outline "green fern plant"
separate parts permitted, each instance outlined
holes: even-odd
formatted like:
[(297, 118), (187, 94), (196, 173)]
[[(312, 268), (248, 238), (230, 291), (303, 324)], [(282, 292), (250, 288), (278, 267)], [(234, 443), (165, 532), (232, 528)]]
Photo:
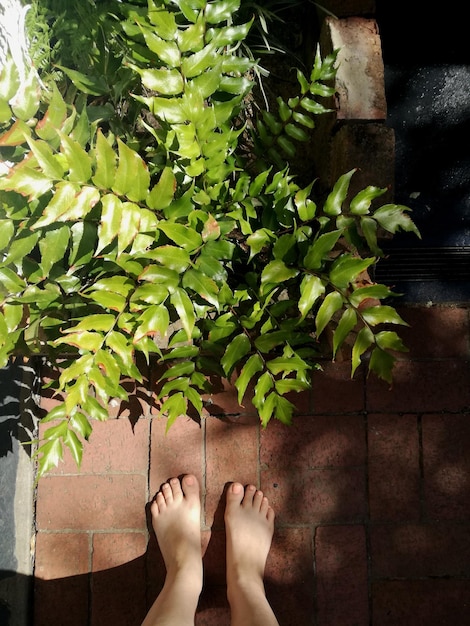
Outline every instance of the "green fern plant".
[[(110, 399), (127, 397), (122, 379), (143, 380), (137, 355), (164, 366), (155, 391), (168, 426), (192, 409), (203, 415), (203, 395), (209, 391), (209, 377), (216, 375), (233, 381), (241, 404), (250, 387), (263, 427), (273, 418), (290, 424), (295, 407), (287, 395), (309, 388), (311, 373), (328, 350), (332, 356), (349, 344), (353, 375), (367, 353), (369, 370), (391, 382), (395, 351), (406, 350), (393, 326), (406, 324), (387, 300), (394, 295), (388, 287), (362, 280), (381, 254), (377, 232), (417, 231), (404, 206), (376, 204), (386, 190), (370, 186), (348, 201), (349, 183), (355, 171), (343, 174), (322, 204), (313, 198), (313, 183), (301, 189), (286, 164), (298, 140), (305, 140), (317, 114), (326, 111), (317, 98), (331, 93), (335, 54), (323, 60), (318, 53), (310, 78), (299, 72), (299, 98), (280, 102), (278, 115), (263, 113), (251, 130), (240, 124), (240, 112), (252, 85), (249, 77), (253, 61), (238, 52), (252, 23), (236, 23), (239, 0), (149, 0), (145, 11), (132, 11), (120, 25), (120, 37), (126, 41), (126, 66), (138, 80), (133, 98), (141, 109), (138, 136), (113, 133), (108, 122), (93, 114), (94, 99), (79, 97), (70, 103), (56, 86), (42, 92), (33, 75), (21, 105), (13, 105), (19, 81), (12, 61), (0, 74), (1, 150), (11, 165), (0, 178), (0, 365), (17, 353), (46, 354), (61, 367), (55, 391), (60, 401), (42, 420), (49, 424), (37, 451), (39, 477), (58, 464), (67, 446), (79, 466), (94, 419), (107, 420)], [(241, 142), (249, 131), (256, 150), (261, 146), (274, 164), (251, 169)], [(68, 71), (78, 86), (85, 75)]]

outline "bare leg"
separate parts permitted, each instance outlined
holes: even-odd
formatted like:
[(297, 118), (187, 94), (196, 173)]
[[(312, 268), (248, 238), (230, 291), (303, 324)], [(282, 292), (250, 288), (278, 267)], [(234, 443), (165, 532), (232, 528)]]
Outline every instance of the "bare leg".
[(177, 478), (173, 478), (162, 486), (151, 505), (152, 524), (163, 556), (167, 572), (164, 585), (141, 626), (193, 626), (196, 609), (202, 586), (202, 568), (199, 483), (194, 475), (185, 475), (181, 481)]
[(227, 539), (227, 594), (231, 609), (231, 626), (280, 626), (266, 598), (263, 579), (265, 566), (272, 539), (274, 527), (274, 512), (263, 493), (250, 484), (245, 490), (240, 483), (232, 483), (228, 489), (225, 513), (225, 519)]

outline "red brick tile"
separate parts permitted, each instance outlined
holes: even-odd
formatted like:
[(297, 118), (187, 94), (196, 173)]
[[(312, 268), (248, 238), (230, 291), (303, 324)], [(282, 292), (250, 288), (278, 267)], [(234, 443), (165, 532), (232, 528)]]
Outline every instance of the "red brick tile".
[(362, 521), (366, 514), (366, 502), (365, 473), (362, 468), (332, 468), (330, 469), (321, 469), (305, 470), (298, 472), (285, 469), (262, 471), (261, 476), (261, 488), (269, 499), (276, 513), (278, 524), (308, 524), (320, 522), (347, 522)]
[(115, 625), (130, 626), (141, 623), (147, 613), (145, 581), (145, 554), (147, 543), (147, 537), (145, 533), (96, 533), (93, 538), (91, 626), (111, 626)]
[(468, 520), (470, 516), (469, 480), (470, 472), (470, 420), (467, 414), (461, 415), (425, 415), (422, 419), (425, 508), (427, 515), (432, 519), (455, 520)]
[(276, 526), (271, 549), (266, 566), (265, 577), (266, 595), (280, 624), (284, 626), (292, 626), (312, 623), (314, 602), (313, 546), (311, 528), (280, 528)]
[(367, 554), (365, 530), (362, 526), (319, 526), (315, 534), (315, 554), (316, 574), (317, 622), (318, 626), (356, 626), (369, 624), (367, 566)]
[(150, 476), (150, 496), (153, 497), (160, 487), (162, 483), (172, 477), (188, 473), (194, 473), (200, 482), (202, 493), (204, 489), (202, 477), (202, 462), (203, 438), (201, 426), (193, 420), (185, 417), (179, 417), (166, 433), (166, 419), (160, 418), (152, 418), (151, 423)]
[(373, 583), (372, 588), (372, 624), (380, 626), (467, 626), (470, 622), (470, 584), (468, 580), (407, 580), (403, 581), (384, 581)]
[(409, 351), (406, 358), (446, 358), (451, 357), (466, 358), (470, 357), (469, 332), (469, 316), (468, 309), (455, 306), (447, 306), (421, 307), (398, 307), (398, 312), (409, 325), (400, 329), (399, 333)]
[(351, 365), (348, 360), (347, 362), (330, 362), (322, 363), (323, 371), (316, 371), (313, 375), (313, 409), (315, 413), (332, 413), (336, 414), (346, 412), (358, 412), (364, 410), (364, 386), (362, 369), (358, 370), (353, 378), (351, 378)]
[(370, 515), (372, 520), (394, 521), (418, 519), (420, 515), (420, 478), (419, 455), (419, 436), (416, 416), (408, 415), (370, 415), (368, 421), (369, 481), (369, 495)]
[(441, 524), (373, 525), (370, 530), (372, 576), (380, 578), (411, 578), (435, 576), (461, 577), (470, 575), (470, 525), (454, 524)]
[[(127, 418), (122, 419), (110, 419), (105, 422), (92, 421), (93, 431), (88, 442), (84, 442), (83, 458), (80, 468), (78, 468), (68, 449), (64, 447), (64, 460), (54, 469), (49, 474), (77, 474), (119, 472), (148, 473), (149, 425), (149, 420), (143, 418), (133, 425)], [(40, 438), (53, 423), (40, 424), (39, 433)]]
[(145, 508), (147, 496), (147, 484), (145, 476), (139, 475), (114, 474), (106, 476), (46, 476), (39, 480), (36, 515), (38, 528), (50, 530), (77, 530), (146, 529)]
[(266, 429), (261, 431), (260, 440), (260, 461), (266, 469), (283, 468), (295, 468), (336, 467), (355, 465), (361, 465), (365, 464), (366, 446), (364, 420), (362, 416), (334, 416), (297, 417), (291, 426), (287, 426), (278, 422), (270, 423)]
[(125, 380), (120, 383), (129, 396), (127, 400), (112, 399), (108, 407), (110, 418), (129, 418), (134, 422), (143, 416), (148, 417), (150, 413), (151, 394), (147, 388), (148, 382), (145, 378), (142, 384), (132, 380)]
[(238, 402), (238, 391), (234, 385), (224, 380), (220, 382), (218, 386), (213, 388), (212, 393), (205, 397), (207, 410), (210, 416), (233, 416), (240, 420), (244, 420), (253, 421), (248, 418), (255, 418), (255, 422), (258, 421), (257, 412), (251, 401), (251, 392), (249, 387), (247, 390), (241, 406)]
[(64, 533), (55, 534), (38, 532), (36, 539), (36, 554), (34, 592), (34, 626), (49, 626), (53, 624), (65, 624), (72, 626), (82, 626), (88, 622), (89, 589), (90, 551), (90, 538), (88, 534)]
[(258, 425), (229, 424), (213, 418), (207, 418), (206, 423), (206, 474), (207, 490), (205, 502), (206, 517), (205, 521), (207, 526), (212, 526), (215, 520), (215, 526), (221, 526), (225, 504), (224, 488), (229, 483), (235, 481), (245, 484), (252, 483), (258, 485), (258, 455), (259, 429)]
[(372, 375), (368, 378), (366, 386), (367, 400), (367, 410), (371, 412), (381, 412), (385, 411), (406, 413), (415, 412), (458, 411), (470, 407), (470, 364), (464, 360), (405, 361), (396, 362), (393, 374), (393, 384), (391, 388), (388, 384)]

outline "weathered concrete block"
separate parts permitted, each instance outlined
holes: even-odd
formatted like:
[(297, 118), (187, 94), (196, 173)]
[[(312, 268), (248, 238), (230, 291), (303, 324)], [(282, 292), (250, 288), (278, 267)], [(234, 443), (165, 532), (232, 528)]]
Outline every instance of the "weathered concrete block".
[(342, 19), (327, 17), (324, 22), (320, 40), (320, 44), (323, 56), (335, 50), (339, 50), (337, 61), (336, 90), (336, 120), (385, 120), (387, 113), (384, 80), (384, 68), (380, 37), (376, 20), (357, 17)]

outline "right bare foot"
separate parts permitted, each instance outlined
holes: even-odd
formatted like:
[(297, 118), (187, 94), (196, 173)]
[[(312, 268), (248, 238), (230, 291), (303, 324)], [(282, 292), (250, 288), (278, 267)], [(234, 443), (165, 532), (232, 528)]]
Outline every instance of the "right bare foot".
[(240, 483), (233, 483), (228, 487), (225, 515), (227, 542), (227, 584), (229, 593), (231, 585), (250, 585), (263, 583), (264, 570), (272, 539), (274, 528), (274, 511), (269, 505), (268, 499), (254, 485), (248, 485), (245, 490)]
[(202, 586), (202, 565), (200, 515), (201, 508), (198, 481), (194, 475), (190, 474), (184, 476), (181, 482), (178, 478), (172, 478), (169, 482), (165, 483), (155, 497), (151, 505), (152, 524), (164, 560), (168, 575), (172, 576), (186, 574), (197, 587)]

